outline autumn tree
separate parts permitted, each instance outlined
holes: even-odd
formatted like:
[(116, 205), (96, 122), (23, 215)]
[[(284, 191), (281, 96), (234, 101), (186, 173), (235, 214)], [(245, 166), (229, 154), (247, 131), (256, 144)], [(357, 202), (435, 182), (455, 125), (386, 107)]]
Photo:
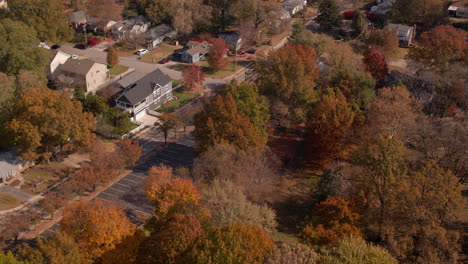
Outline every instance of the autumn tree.
[(237, 0), (208, 0), (207, 2), (209, 6), (211, 6), (213, 10), (213, 22), (216, 27), (216, 29), (220, 31), (221, 32), (225, 31), (226, 27), (229, 25), (232, 20), (231, 13), (235, 13), (234, 9), (238, 6), (237, 4), (241, 1)]
[(1, 237), (3, 241), (13, 239), (15, 244), (18, 242), (19, 236), (24, 231), (28, 230), (31, 223), (31, 216), (26, 214), (13, 214), (11, 215), (6, 217), (3, 222), (2, 227), (2, 232), (0, 233), (0, 237)]
[(149, 200), (153, 202), (153, 206), (157, 220), (161, 221), (169, 216), (179, 213), (183, 213), (191, 207), (195, 207), (199, 205), (200, 197), (197, 188), (193, 185), (191, 180), (174, 177), (172, 173), (172, 168), (165, 165), (161, 165), (156, 167), (153, 167), (149, 170), (147, 179), (144, 186), (145, 192)]
[[(340, 68), (332, 71), (329, 76), (325, 77), (331, 87), (339, 90), (344, 96), (349, 104), (354, 105), (356, 104), (361, 109), (367, 109), (369, 105), (372, 101), (375, 95), (375, 85), (376, 83), (373, 77), (367, 72), (349, 68)], [(362, 116), (357, 116), (359, 123)]]
[(315, 264), (319, 263), (320, 256), (311, 248), (302, 244), (296, 243), (298, 244), (290, 244), (282, 243), (277, 245), (273, 253), (267, 258), (266, 264), (283, 264), (288, 263), (309, 264)]
[(198, 246), (196, 250), (192, 252), (193, 263), (202, 263), (207, 264), (224, 263), (228, 264), (241, 263), (263, 264), (269, 254), (273, 251), (274, 245), (273, 241), (267, 233), (261, 227), (254, 225), (250, 225), (239, 222), (237, 223), (229, 224), (223, 227), (218, 227), (212, 228)]
[(143, 242), (138, 255), (137, 263), (148, 264), (159, 263), (164, 264), (189, 263), (189, 255), (195, 248), (200, 239), (205, 233), (201, 224), (197, 217), (190, 215), (175, 214), (156, 227), (151, 233)]
[[(122, 13), (123, 7), (118, 1), (114, 0), (94, 0), (90, 1), (87, 1), (86, 6), (87, 11), (90, 15), (99, 19), (98, 25), (103, 26), (107, 24), (109, 20), (117, 20), (122, 17)], [(118, 63), (113, 63), (107, 62), (113, 65)], [(109, 49), (110, 54), (111, 49)]]
[(92, 133), (96, 122), (90, 113), (83, 113), (80, 102), (75, 101), (71, 101), (69, 96), (46, 88), (44, 89), (29, 89), (21, 92), (19, 98), (14, 103), (12, 107), (13, 119), (4, 125), (3, 129), (6, 136), (10, 141), (13, 146), (17, 147), (20, 155), (27, 160), (35, 160), (39, 158), (47, 160), (59, 151), (69, 151), (81, 146), (86, 146), (92, 142), (94, 136)]
[(424, 29), (429, 29), (435, 25), (444, 23), (444, 19), (447, 15), (446, 6), (445, 7), (446, 1), (442, 0), (396, 0), (391, 6), (389, 14), (390, 14), (390, 18), (394, 23), (411, 24), (418, 24), (422, 25)]
[(65, 263), (76, 264), (80, 264), (91, 263), (85, 259), (78, 245), (75, 241), (74, 238), (62, 232), (58, 232), (53, 235), (44, 239), (38, 238), (36, 247), (31, 247), (27, 244), (21, 245), (17, 253), (16, 252), (17, 258), (25, 263), (44, 264), (61, 264)]
[(205, 74), (200, 66), (193, 65), (185, 69), (182, 73), (183, 80), (183, 84), (185, 88), (191, 91), (200, 91), (202, 87), (205, 80)]
[(276, 171), (279, 164), (277, 157), (267, 148), (260, 150), (255, 150), (251, 149), (245, 150), (241, 150), (233, 146), (220, 144), (212, 147), (195, 159), (192, 171), (192, 175), (197, 183), (210, 184), (216, 180), (227, 181), (231, 181), (241, 188), (243, 192), (251, 200), (262, 202), (266, 193), (271, 191), (277, 177)]
[(395, 264), (399, 263), (388, 251), (381, 247), (366, 243), (363, 239), (359, 238), (345, 238), (338, 243), (332, 250), (321, 257), (320, 263), (329, 264), (342, 263), (342, 264), (365, 263)]
[(299, 235), (300, 240), (305, 244), (322, 246), (331, 244), (336, 242), (339, 240), (348, 236), (362, 237), (362, 232), (359, 226), (361, 216), (357, 211), (357, 207), (354, 201), (347, 201), (340, 197), (335, 197), (329, 196), (326, 200), (316, 205), (313, 211), (314, 225), (308, 225)]
[(340, 156), (343, 151), (347, 148), (347, 144), (346, 140), (359, 112), (353, 109), (346, 101), (346, 99), (340, 91), (335, 92), (331, 91), (323, 94), (312, 112), (308, 125), (308, 131), (307, 142), (308, 148), (306, 152), (306, 157), (308, 157), (308, 161), (319, 166), (327, 166), (333, 160)]
[(46, 51), (38, 46), (39, 40), (37, 34), (33, 28), (20, 21), (12, 20), (7, 18), (5, 19), (0, 19), (0, 50), (3, 50), (0, 54), (0, 72), (3, 72), (9, 75), (18, 75), (21, 70), (33, 71), (42, 73), (45, 66), (47, 64), (48, 58)]
[(155, 124), (158, 130), (162, 132), (164, 136), (165, 142), (166, 145), (167, 143), (167, 138), (171, 129), (175, 129), (176, 127), (176, 117), (174, 113), (164, 113), (157, 119), (159, 119)]
[(13, 254), (9, 251), (5, 254), (6, 253), (2, 251), (1, 253), (0, 251), (0, 263), (5, 264), (22, 264), (22, 262), (18, 261)]
[[(59, 0), (17, 0), (8, 2), (9, 9), (8, 16), (13, 19), (24, 23), (35, 29), (37, 36), (40, 40), (47, 40), (53, 43), (58, 43), (67, 41), (71, 39), (73, 35), (73, 30), (67, 23), (67, 18), (65, 17), (63, 1)], [(21, 37), (23, 38), (28, 35), (23, 31)]]
[(371, 46), (371, 47), (366, 50), (364, 54), (363, 62), (366, 70), (372, 75), (377, 82), (378, 85), (381, 85), (385, 77), (388, 73), (389, 72), (385, 57), (385, 56), (374, 47)]
[(119, 62), (119, 58), (118, 54), (116, 50), (112, 45), (111, 47), (109, 47), (107, 55), (107, 63), (110, 65), (117, 65)]
[(275, 219), (276, 215), (274, 211), (266, 205), (258, 205), (248, 201), (246, 197), (242, 192), (240, 188), (236, 186), (233, 182), (224, 180), (214, 180), (210, 185), (206, 187), (202, 194), (202, 203), (210, 212), (212, 221), (218, 226), (224, 226), (231, 223), (240, 222), (248, 224), (261, 226), (270, 233), (276, 230), (277, 223)]
[(128, 219), (122, 210), (111, 204), (106, 204), (99, 200), (89, 204), (82, 202), (77, 202), (72, 204), (63, 211), (63, 218), (60, 224), (63, 231), (77, 240), (81, 252), (85, 255), (86, 259), (97, 259), (105, 252), (113, 249), (126, 237), (132, 235), (135, 231), (135, 227)]
[(116, 151), (118, 152), (115, 154), (121, 156), (119, 157), (115, 157), (117, 158), (121, 158), (126, 167), (133, 167), (140, 158), (142, 153), (142, 148), (140, 145), (136, 144), (133, 143), (131, 139), (125, 138), (125, 139), (118, 141), (116, 145), (117, 147)]
[(140, 230), (136, 230), (136, 232), (132, 235), (125, 237), (120, 243), (116, 245), (114, 249), (105, 252), (102, 256), (102, 264), (138, 264), (142, 262), (137, 262), (138, 252), (142, 244), (145, 239), (145, 235), (144, 232)]
[(255, 148), (258, 149), (262, 147), (266, 144), (266, 139), (252, 122), (250, 118), (238, 110), (237, 102), (229, 92), (224, 96), (218, 95), (211, 101), (206, 103), (202, 111), (195, 116), (195, 129), (194, 133), (198, 146), (200, 152), (206, 151), (208, 147), (217, 144), (231, 144), (241, 149)]
[(39, 205), (42, 210), (53, 219), (55, 211), (56, 211), (65, 205), (65, 201), (63, 197), (61, 195), (55, 194), (49, 194), (43, 199), (39, 201)]
[(366, 17), (364, 13), (358, 10), (356, 10), (352, 21), (352, 29), (354, 30), (353, 34), (354, 32), (355, 37), (365, 39), (367, 35), (368, 25), (368, 23)]
[(334, 28), (339, 26), (341, 22), (341, 15), (340, 15), (338, 7), (335, 1), (336, 0), (323, 0), (325, 1), (321, 1), (319, 7), (319, 11), (320, 15), (317, 16), (316, 20), (320, 25), (320, 26), (323, 30), (328, 31), (334, 29)]
[(209, 40), (210, 45), (209, 48), (209, 55), (207, 59), (207, 61), (209, 65), (215, 72), (225, 68), (228, 64), (227, 57), (228, 48), (226, 44), (223, 39), (217, 38), (213, 38)]
[(420, 40), (415, 47), (410, 48), (409, 55), (410, 58), (422, 64), (426, 67), (444, 71), (450, 66), (455, 63), (467, 63), (468, 42), (468, 33), (464, 30), (455, 28), (449, 25), (443, 25), (435, 28), (428, 32), (425, 32), (421, 34)]
[(295, 118), (299, 121), (305, 120), (309, 112), (310, 104), (316, 100), (315, 85), (315, 81), (318, 76), (318, 70), (315, 63), (315, 53), (310, 46), (298, 45), (286, 45), (257, 62), (256, 67), (258, 78), (256, 82), (259, 88), (260, 92), (266, 95), (273, 101), (279, 101), (286, 105)]
[(397, 58), (400, 53), (398, 34), (397, 34), (396, 30), (388, 26), (383, 29), (374, 29), (370, 30), (366, 39), (364, 40), (367, 45), (373, 46), (381, 52), (388, 58)]

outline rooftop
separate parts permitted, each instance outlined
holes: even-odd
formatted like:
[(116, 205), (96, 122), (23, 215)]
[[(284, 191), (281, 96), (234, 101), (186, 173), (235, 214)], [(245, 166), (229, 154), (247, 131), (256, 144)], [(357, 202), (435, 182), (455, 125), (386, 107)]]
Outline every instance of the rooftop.
[(86, 19), (86, 12), (84, 11), (77, 11), (70, 14), (69, 13), (68, 19), (70, 23), (76, 23), (81, 21), (85, 19)]
[(69, 59), (61, 66), (61, 70), (64, 71), (74, 73), (80, 75), (86, 75), (94, 65), (97, 62), (95, 62), (88, 60)]

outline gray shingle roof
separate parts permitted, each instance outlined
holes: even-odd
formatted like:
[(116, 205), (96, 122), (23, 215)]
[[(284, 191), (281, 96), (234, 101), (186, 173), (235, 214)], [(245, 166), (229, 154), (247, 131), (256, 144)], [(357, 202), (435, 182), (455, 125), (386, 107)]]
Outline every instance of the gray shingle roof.
[(410, 26), (403, 25), (399, 24), (389, 24), (388, 27), (389, 27), (396, 30), (399, 38), (400, 39), (408, 40), (411, 36), (411, 34), (413, 34), (414, 27)]
[(63, 71), (74, 73), (80, 75), (86, 75), (94, 65), (97, 62), (95, 62), (88, 60), (69, 59), (59, 68)]
[(121, 79), (117, 82), (122, 88), (126, 88), (132, 84), (136, 82), (145, 76), (144, 73), (142, 73), (138, 71), (134, 71), (126, 75)]
[(148, 30), (146, 34), (146, 39), (151, 40), (156, 38), (163, 37), (173, 32), (174, 30), (170, 25), (166, 24), (161, 24)]
[(150, 95), (153, 91), (153, 90), (157, 83), (161, 86), (164, 86), (172, 81), (172, 80), (167, 74), (163, 73), (160, 69), (156, 69), (156, 70), (148, 74), (139, 80), (135, 82), (136, 86), (130, 89), (120, 97), (116, 100), (126, 102), (133, 105), (141, 101)]
[(196, 46), (192, 48), (187, 50), (186, 52), (191, 55), (193, 56), (198, 53), (205, 54), (209, 52), (209, 50), (201, 45), (197, 45), (199, 46)]
[(68, 19), (69, 23), (77, 23), (81, 21), (82, 20), (86, 19), (86, 12), (84, 11), (77, 11), (70, 14), (69, 13)]

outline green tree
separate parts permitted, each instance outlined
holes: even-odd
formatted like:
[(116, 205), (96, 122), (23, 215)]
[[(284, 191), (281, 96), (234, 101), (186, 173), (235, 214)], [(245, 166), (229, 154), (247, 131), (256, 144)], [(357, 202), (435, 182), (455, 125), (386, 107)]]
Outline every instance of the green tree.
[(30, 89), (22, 91), (17, 101), (15, 101), (12, 107), (13, 119), (4, 125), (3, 132), (11, 144), (17, 148), (21, 156), (27, 160), (34, 160), (41, 158), (47, 160), (59, 151), (69, 151), (75, 149), (80, 146), (85, 146), (91, 143), (94, 137), (93, 133), (95, 120), (90, 113), (83, 113), (81, 103), (76, 101), (71, 101), (69, 95), (65, 93), (61, 94), (58, 92), (46, 88), (42, 89)]
[(315, 53), (310, 46), (298, 45), (286, 45), (286, 46), (272, 53), (267, 57), (258, 61), (256, 65), (256, 70), (258, 74), (257, 82), (260, 92), (268, 96), (272, 102), (279, 101), (288, 106), (290, 111), (298, 121), (304, 121), (309, 113), (311, 103), (316, 100), (315, 85), (315, 81), (318, 76), (318, 70), (315, 63)]
[(368, 73), (357, 69), (347, 68), (334, 70), (330, 77), (331, 85), (339, 90), (346, 98), (346, 99), (351, 105), (356, 104), (358, 105), (360, 109), (367, 109), (369, 105), (372, 101), (375, 96), (375, 87), (376, 83), (374, 78)]
[(212, 101), (205, 104), (204, 109), (195, 116), (195, 138), (198, 144), (198, 150), (201, 152), (206, 151), (209, 146), (222, 143), (231, 144), (241, 149), (255, 148), (258, 149), (262, 147), (266, 144), (266, 138), (261, 136), (261, 132), (252, 122), (249, 117), (238, 110), (237, 102), (229, 91), (225, 96), (217, 95)]
[(261, 264), (265, 263), (266, 258), (273, 250), (274, 246), (274, 242), (264, 230), (258, 226), (254, 225), (248, 225), (241, 222), (226, 225), (223, 227), (216, 227), (209, 230), (207, 236), (201, 241), (196, 249), (192, 253), (193, 263), (206, 264), (215, 264), (219, 263), (232, 264), (248, 263), (255, 264)]
[(266, 264), (283, 264), (287, 263), (308, 264), (315, 264), (319, 263), (320, 256), (311, 248), (302, 244), (290, 244), (282, 243), (276, 246), (274, 253), (267, 259)]
[(31, 247), (27, 244), (23, 244), (19, 249), (17, 253), (18, 258), (26, 263), (37, 264), (61, 264), (65, 263), (74, 264), (81, 264), (88, 263), (83, 256), (78, 245), (72, 237), (62, 232), (58, 232), (52, 236), (45, 239), (37, 239), (37, 247)]
[(327, 264), (354, 264), (358, 263), (377, 264), (398, 264), (397, 260), (386, 250), (378, 246), (374, 246), (365, 242), (362, 238), (346, 238), (339, 242), (337, 246), (333, 248), (330, 252), (321, 257), (320, 263)]
[(15, 21), (7, 18), (7, 19), (0, 19), (0, 51), (0, 71), (8, 74), (9, 75), (15, 75), (19, 74), (20, 70), (26, 70), (30, 71), (43, 72), (45, 66), (48, 60), (48, 56), (45, 49), (38, 47), (39, 41), (37, 37), (37, 34), (34, 29), (19, 21)]
[(337, 5), (335, 1), (336, 0), (324, 0), (320, 2), (319, 7), (319, 13), (321, 13), (317, 16), (316, 20), (320, 25), (322, 29), (328, 31), (333, 29), (336, 27), (340, 26), (341, 22), (341, 16)]
[(390, 12), (390, 18), (393, 22), (397, 23), (410, 24), (420, 24), (426, 30), (438, 24), (442, 24), (446, 21), (444, 19), (447, 15), (447, 9), (446, 5), (447, 1), (443, 0), (397, 0), (391, 5)]
[(14, 255), (10, 252), (6, 253), (6, 255), (3, 251), (1, 252), (0, 253), (0, 263), (3, 264), (22, 264), (21, 262), (15, 259)]
[(241, 82), (239, 85), (236, 80), (232, 80), (228, 88), (221, 91), (222, 96), (228, 94), (226, 93), (231, 93), (237, 104), (238, 110), (250, 118), (251, 122), (259, 128), (257, 129), (261, 132), (262, 136), (267, 137), (265, 129), (270, 117), (269, 114), (269, 110), (265, 98), (258, 93), (258, 89), (254, 83)]
[[(70, 40), (73, 35), (73, 31), (67, 23), (67, 19), (64, 12), (63, 1), (57, 0), (16, 0), (9, 2), (9, 10), (8, 15), (13, 19), (23, 22), (36, 30), (38, 38), (41, 40), (47, 40), (56, 43), (64, 42)], [(25, 31), (20, 35), (25, 36)]]
[(364, 13), (358, 10), (356, 10), (353, 18), (352, 25), (352, 29), (354, 30), (353, 34), (354, 32), (355, 37), (364, 39), (367, 37), (367, 33), (368, 25), (366, 17)]

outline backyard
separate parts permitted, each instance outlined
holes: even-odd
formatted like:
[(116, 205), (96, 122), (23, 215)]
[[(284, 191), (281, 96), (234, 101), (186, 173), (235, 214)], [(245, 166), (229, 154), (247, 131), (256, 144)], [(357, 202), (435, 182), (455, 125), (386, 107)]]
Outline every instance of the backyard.
[(156, 109), (155, 111), (162, 113), (169, 113), (173, 112), (178, 108), (186, 104), (196, 97), (198, 96), (198, 95), (192, 92), (183, 91), (181, 88), (178, 88), (173, 95), (178, 98), (176, 99), (168, 102), (161, 107)]
[[(235, 63), (232, 57), (228, 57), (229, 62), (228, 65), (223, 69), (216, 72), (211, 69), (207, 61), (200, 61), (194, 64), (200, 66), (208, 78), (223, 79), (235, 74), (235, 72), (246, 66), (250, 61), (245, 59), (241, 57), (237, 57), (237, 61)], [(187, 63), (178, 63), (171, 67), (172, 70), (182, 71), (191, 66), (193, 64)]]

